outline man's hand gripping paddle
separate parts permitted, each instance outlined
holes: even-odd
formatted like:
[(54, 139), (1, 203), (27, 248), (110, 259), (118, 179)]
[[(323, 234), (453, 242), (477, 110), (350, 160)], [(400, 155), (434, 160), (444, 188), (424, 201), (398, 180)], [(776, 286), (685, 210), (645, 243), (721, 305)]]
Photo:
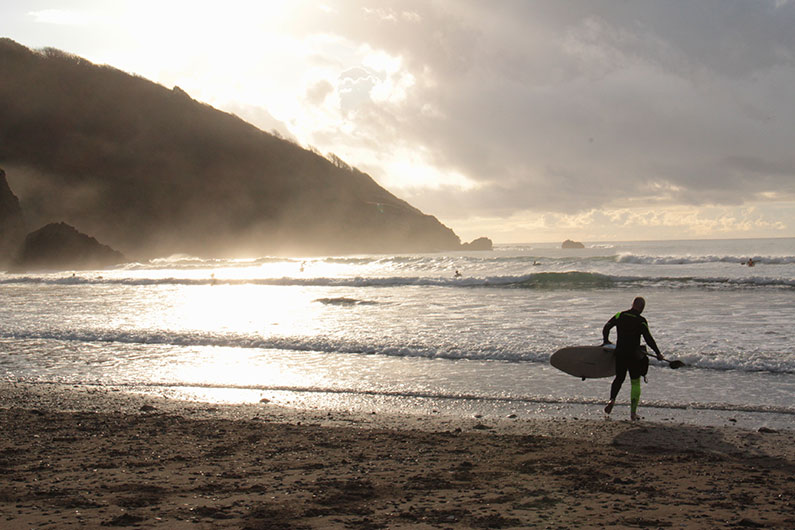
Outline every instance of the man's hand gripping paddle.
[[(669, 367), (672, 369), (678, 369), (678, 368), (687, 366), (685, 363), (679, 360), (668, 360), (663, 358), (662, 361), (668, 363)], [(657, 358), (656, 355), (652, 355), (651, 353), (647, 353), (648, 356), (655, 359)]]

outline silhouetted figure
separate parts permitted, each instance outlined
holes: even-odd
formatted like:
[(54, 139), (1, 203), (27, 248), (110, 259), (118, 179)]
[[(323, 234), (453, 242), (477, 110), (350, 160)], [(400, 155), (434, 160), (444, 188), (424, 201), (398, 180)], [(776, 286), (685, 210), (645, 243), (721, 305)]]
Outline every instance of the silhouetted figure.
[(603, 329), (603, 344), (609, 344), (609, 333), (612, 328), (617, 326), (617, 338), (615, 352), (615, 358), (616, 374), (611, 386), (610, 399), (604, 410), (606, 414), (611, 414), (616, 398), (628, 372), (631, 380), (631, 420), (638, 420), (637, 410), (641, 393), (640, 376), (645, 376), (645, 372), (648, 367), (648, 360), (645, 353), (639, 353), (640, 339), (642, 335), (647, 345), (656, 353), (657, 360), (664, 360), (660, 351), (649, 330), (647, 320), (640, 315), (645, 306), (645, 300), (641, 297), (636, 297), (633, 301), (631, 310), (619, 312), (608, 321)]

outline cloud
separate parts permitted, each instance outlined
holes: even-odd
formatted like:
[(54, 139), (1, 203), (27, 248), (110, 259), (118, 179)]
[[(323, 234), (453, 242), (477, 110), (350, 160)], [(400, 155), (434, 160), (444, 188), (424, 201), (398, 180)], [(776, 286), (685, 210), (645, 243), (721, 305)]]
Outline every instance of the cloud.
[[(619, 207), (644, 201), (674, 205), (737, 204), (778, 194), (778, 199), (795, 197), (795, 168), (791, 146), (795, 144), (795, 104), (790, 93), (795, 80), (795, 11), (792, 3), (731, 1), (673, 2), (652, 1), (625, 3), (592, 0), (579, 2), (354, 2), (339, 2), (335, 17), (326, 17), (314, 27), (399, 59), (403, 74), (413, 79), (402, 100), (376, 102), (373, 97), (374, 78), (371, 74), (338, 84), (350, 94), (342, 101), (355, 136), (322, 135), (334, 151), (351, 153), (354, 165), (369, 158), (355, 153), (372, 148), (374, 138), (384, 150), (422, 149), (437, 174), (458, 174), (478, 184), (467, 191), (438, 189), (439, 182), (429, 176), (427, 205), (451, 203), (485, 215), (504, 215), (531, 209), (575, 213), (597, 205)], [(387, 160), (364, 167), (380, 179)], [(387, 178), (396, 184), (400, 176)]]
[[(138, 4), (124, 2), (123, 16), (108, 8), (83, 11), (130, 23), (128, 30), (116, 25), (113, 34), (125, 34), (136, 50), (118, 51), (118, 58), (137, 57), (132, 64), (107, 56), (104, 37), (100, 60), (188, 90), (193, 96), (294, 136), (298, 142), (335, 154), (368, 173), (393, 192), (451, 224), (502, 219), (518, 226), (537, 227), (539, 215), (564, 224), (597, 207), (611, 211), (688, 208), (706, 217), (687, 217), (698, 226), (711, 226), (702, 219), (720, 219), (712, 207), (735, 209), (750, 204), (792, 204), (795, 200), (795, 104), (795, 2), (779, 0), (636, 0), (628, 3), (611, 0), (501, 0), (324, 0), (323, 5), (300, 0), (288, 3), (231, 0), (223, 9), (182, 2), (167, 5), (156, 23), (147, 23)], [(81, 22), (79, 11), (42, 10), (30, 14), (41, 22)], [(641, 227), (667, 226), (663, 217), (652, 217)], [(713, 230), (752, 225), (715, 221)], [(774, 220), (765, 217), (771, 232), (781, 232)], [(176, 26), (173, 19), (185, 11), (189, 17)]]
[(325, 101), (327, 96), (333, 92), (334, 88), (332, 84), (325, 80), (321, 80), (309, 87), (306, 93), (306, 98), (309, 103), (316, 106), (322, 105)]

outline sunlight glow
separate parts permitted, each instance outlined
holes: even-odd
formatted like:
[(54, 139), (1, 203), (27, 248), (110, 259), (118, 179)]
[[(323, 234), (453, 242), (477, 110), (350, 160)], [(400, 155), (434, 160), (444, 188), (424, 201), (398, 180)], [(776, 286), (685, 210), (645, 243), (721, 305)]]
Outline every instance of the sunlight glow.
[(429, 162), (427, 157), (423, 150), (413, 151), (406, 149), (396, 149), (388, 153), (388, 159), (381, 160), (381, 164), (386, 168), (384, 176), (378, 180), (383, 185), (389, 189), (414, 191), (424, 189), (433, 189), (450, 188), (467, 191), (478, 189), (481, 185), (477, 182), (456, 171), (439, 169)]
[(203, 331), (220, 331), (237, 333), (272, 330), (280, 334), (298, 331), (295, 319), (296, 311), (300, 311), (303, 316), (310, 301), (306, 293), (302, 290), (273, 287), (269, 288), (267, 299), (257, 296), (264, 290), (242, 285), (210, 285), (187, 290), (186, 294), (174, 308), (175, 316), (182, 320), (181, 327)]
[[(303, 370), (293, 362), (285, 362), (284, 356), (275, 350), (269, 355), (263, 355), (263, 350), (219, 347), (221, 348), (202, 348), (190, 356), (184, 356), (182, 362), (176, 364), (167, 379), (191, 384), (204, 385), (203, 393), (216, 393), (235, 391), (223, 386), (256, 387), (291, 387), (306, 388), (323, 384), (328, 375), (322, 370)], [(218, 384), (217, 390), (211, 387)], [(246, 392), (240, 388), (241, 394)]]
[(370, 95), (374, 102), (398, 103), (407, 99), (409, 90), (415, 83), (415, 78), (411, 73), (404, 71), (402, 58), (390, 55), (380, 50), (374, 50), (368, 46), (364, 46), (362, 64), (366, 67), (384, 75), (382, 79), (371, 88)]
[[(332, 260), (266, 259), (261, 263), (257, 260), (238, 260), (240, 267), (209, 268), (147, 268), (147, 264), (139, 268), (125, 268), (114, 271), (102, 271), (105, 278), (111, 281), (114, 277), (131, 279), (131, 285), (135, 286), (135, 279), (139, 277), (152, 281), (163, 280), (164, 284), (159, 291), (160, 296), (153, 299), (158, 308), (140, 307), (135, 322), (115, 322), (119, 326), (146, 326), (165, 331), (172, 329), (189, 330), (198, 337), (216, 333), (245, 334), (253, 333), (264, 338), (308, 334), (324, 321), (321, 316), (327, 309), (323, 304), (317, 303), (311, 287), (304, 288), (294, 285), (296, 279), (306, 278), (309, 285), (319, 278), (328, 281), (360, 273), (344, 262)], [(157, 321), (146, 322), (150, 315), (159, 315)], [(282, 278), (292, 278), (288, 285), (281, 285)], [(173, 285), (179, 286), (176, 295)]]
[(98, 21), (97, 16), (83, 12), (73, 10), (51, 9), (29, 12), (28, 14), (34, 18), (37, 23), (53, 24), (58, 25), (86, 25)]

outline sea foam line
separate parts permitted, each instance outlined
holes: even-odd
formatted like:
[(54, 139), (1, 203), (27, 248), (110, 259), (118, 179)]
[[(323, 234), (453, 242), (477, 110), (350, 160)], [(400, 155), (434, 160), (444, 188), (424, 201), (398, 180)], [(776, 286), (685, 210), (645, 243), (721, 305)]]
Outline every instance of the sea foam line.
[(567, 271), (563, 272), (543, 272), (521, 275), (452, 278), (446, 277), (399, 276), (381, 277), (312, 277), (242, 278), (229, 279), (212, 277), (198, 278), (186, 278), (174, 277), (160, 278), (76, 276), (65, 277), (39, 276), (13, 276), (0, 279), (0, 285), (58, 285), (62, 286), (111, 285), (139, 287), (154, 286), (263, 286), (338, 287), (401, 287), (405, 286), (434, 287), (479, 287), (536, 289), (609, 288), (632, 287), (638, 286), (687, 289), (692, 288), (731, 289), (766, 288), (795, 289), (795, 278), (777, 278), (757, 276), (740, 278), (688, 276), (684, 277), (658, 276), (623, 276), (602, 274), (593, 272)]
[(727, 263), (732, 264), (745, 265), (750, 257), (756, 264), (767, 265), (786, 265), (795, 264), (795, 256), (763, 256), (759, 255), (747, 256), (738, 256), (730, 255), (718, 256), (714, 255), (700, 256), (655, 256), (631, 254), (620, 254), (616, 257), (615, 261), (619, 263), (624, 263), (656, 265), (682, 265), (716, 263)]
[(476, 255), (413, 255), (329, 257), (321, 258), (292, 258), (270, 257), (231, 260), (227, 259), (209, 259), (186, 256), (157, 259), (142, 263), (130, 263), (120, 268), (130, 270), (165, 269), (183, 268), (201, 269), (249, 267), (280, 263), (296, 265), (303, 264), (310, 266), (326, 263), (342, 265), (361, 266), (377, 265), (382, 266), (396, 265), (401, 266), (411, 265), (420, 268), (433, 268), (455, 264), (525, 264), (532, 267), (535, 263), (610, 262), (657, 265), (678, 265), (716, 263), (745, 264), (750, 257), (757, 263), (777, 265), (795, 264), (795, 255), (691, 255), (655, 255), (630, 252), (592, 256), (582, 255), (550, 256), (540, 251), (536, 253), (521, 255), (503, 255), (499, 253)]
[[(24, 341), (49, 340), (70, 343), (110, 343), (151, 346), (171, 346), (180, 348), (203, 347), (327, 354), (380, 355), (395, 357), (458, 360), (548, 363), (552, 351), (534, 351), (525, 349), (520, 345), (484, 344), (463, 348), (453, 345), (446, 347), (437, 345), (376, 343), (323, 336), (265, 336), (229, 333), (220, 334), (197, 332), (180, 332), (152, 329), (137, 331), (101, 330), (34, 330), (0, 331), (0, 339)], [(771, 353), (762, 358), (745, 358), (730, 354), (717, 355), (707, 352), (703, 353), (693, 352), (676, 358), (687, 363), (689, 369), (721, 371), (764, 372), (783, 374), (795, 373), (795, 359), (791, 354), (785, 355)]]
[[(376, 389), (361, 389), (345, 387), (295, 386), (283, 385), (240, 385), (180, 382), (132, 382), (124, 383), (80, 382), (84, 386), (111, 387), (144, 390), (148, 388), (186, 389), (243, 390), (262, 392), (289, 392), (293, 393), (345, 395), (373, 397), (391, 397), (407, 399), (424, 399), (452, 401), (476, 401), (506, 403), (593, 405), (601, 407), (604, 403), (602, 399), (578, 397), (558, 397), (534, 395), (494, 395), (405, 390), (395, 391)], [(694, 402), (682, 403), (663, 401), (644, 401), (643, 406), (647, 408), (687, 410), (697, 410), (795, 415), (795, 407), (775, 405), (747, 405), (727, 403)], [(28, 384), (52, 385), (65, 383), (63, 381), (37, 380), (24, 380)]]

